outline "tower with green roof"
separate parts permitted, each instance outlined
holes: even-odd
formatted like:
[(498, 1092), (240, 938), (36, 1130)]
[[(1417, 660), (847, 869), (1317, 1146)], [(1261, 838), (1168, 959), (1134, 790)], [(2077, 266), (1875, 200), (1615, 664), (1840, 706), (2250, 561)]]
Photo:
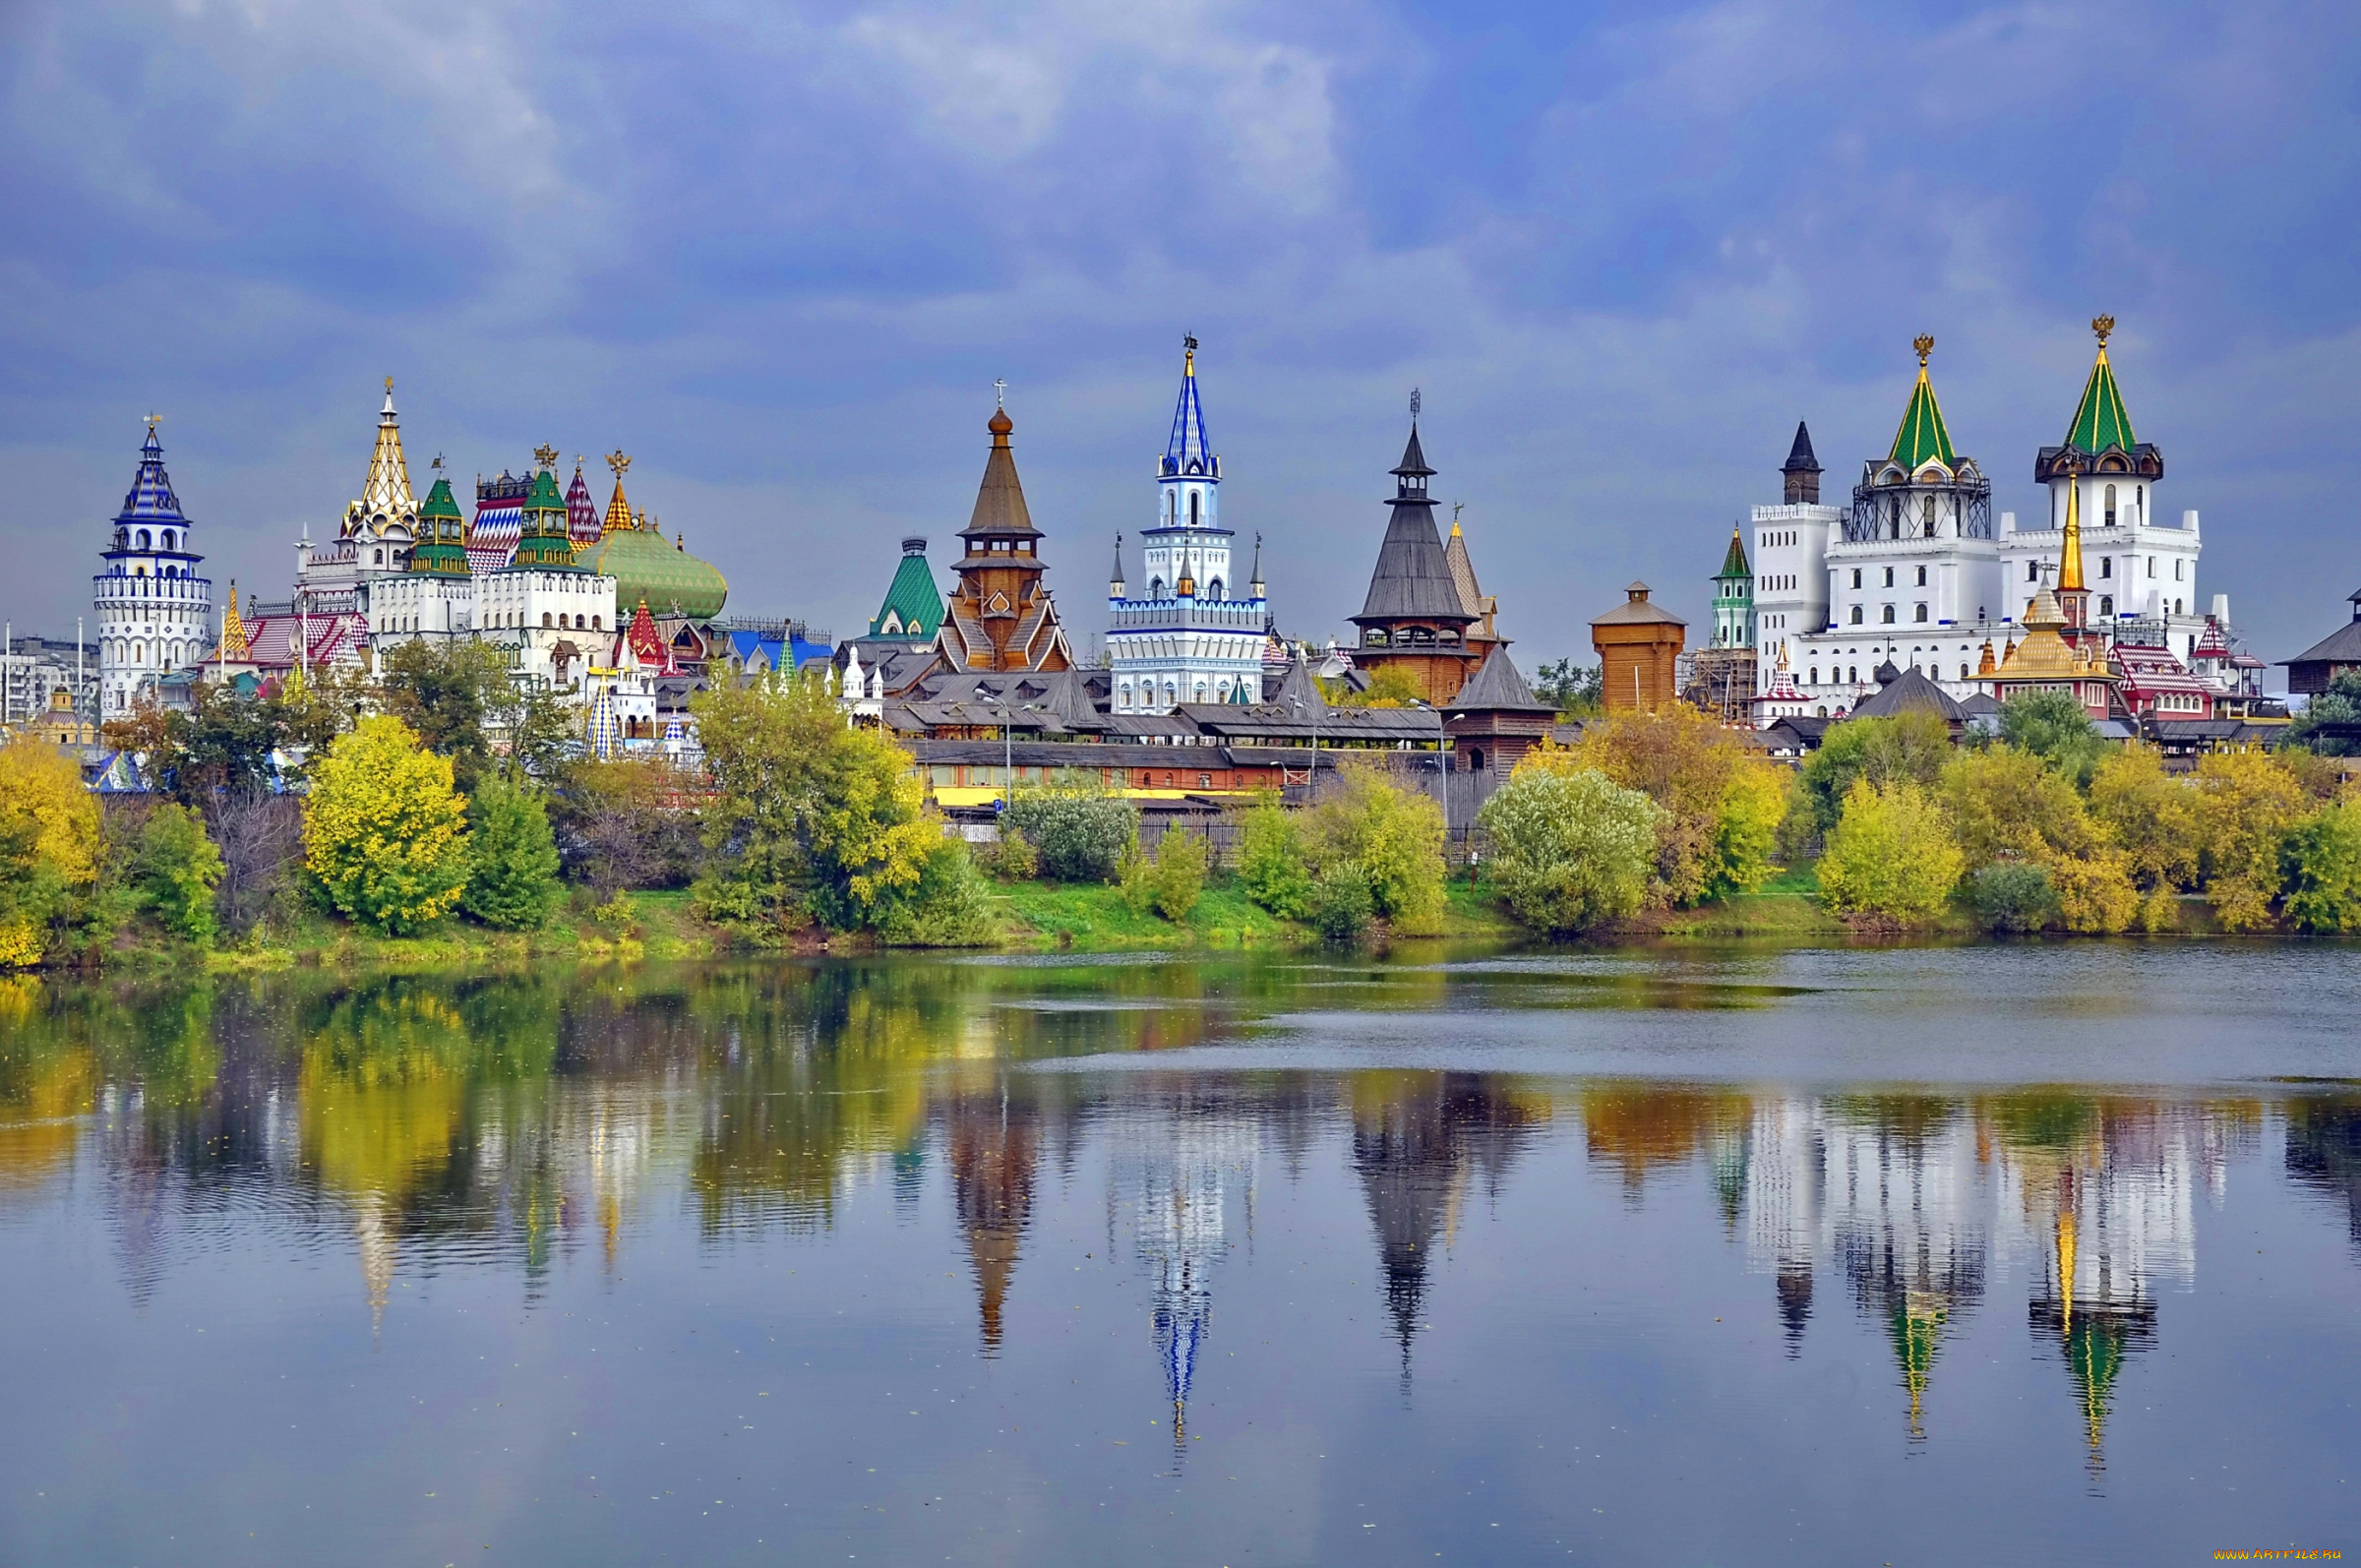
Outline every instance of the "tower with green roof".
[(538, 468), (523, 507), (522, 530), (512, 564), (515, 570), (574, 572), (585, 570), (575, 562), (569, 506), (548, 465)]
[(869, 637), (902, 640), (918, 645), (931, 644), (939, 630), (945, 606), (926, 556), (928, 539), (914, 536), (902, 539), (902, 555), (879, 609), (868, 627)]
[(2091, 625), (2144, 643), (2167, 646), (2184, 659), (2203, 629), (2207, 607), (2197, 597), (2196, 568), (2201, 549), (2197, 513), (2183, 513), (2174, 527), (2156, 498), (2164, 467), (2159, 448), (2138, 439), (2107, 346), (2116, 325), (2108, 314), (2091, 321), (2098, 347), (2061, 443), (2038, 449), (2033, 475), (2050, 493), (2049, 518), (2003, 540), (2012, 586), (2024, 593), (2041, 569), (2059, 564), (2070, 496), (2079, 518)]
[(464, 544), (464, 517), (457, 506), (447, 478), (439, 474), (418, 513), (419, 535), (407, 565), (408, 573), (462, 579), (472, 575)]
[(1734, 526), (1722, 570), (1715, 576), (1713, 647), (1753, 649), (1757, 644), (1753, 592), (1753, 577), (1739, 530)]

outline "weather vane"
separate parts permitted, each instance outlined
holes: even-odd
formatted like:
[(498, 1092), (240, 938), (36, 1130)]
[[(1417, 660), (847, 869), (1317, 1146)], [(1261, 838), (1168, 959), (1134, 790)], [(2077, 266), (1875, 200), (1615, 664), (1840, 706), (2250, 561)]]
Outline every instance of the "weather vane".
[(1453, 507), (1452, 520), (1455, 528), (1458, 526), (1461, 514), (1464, 509), (1464, 502), (1455, 502)]
[(162, 417), (151, 412), (144, 417), (150, 429), (151, 436), (161, 423)]
[(1414, 425), (1420, 416), (1422, 409), (1422, 395), (1420, 388), (1414, 387), (1410, 395), (1410, 410)]
[(1199, 343), (1193, 333), (1185, 333), (1184, 338), (1184, 348), (1192, 354), (1199, 347)]
[(445, 460), (443, 454), (439, 453), (433, 459), (430, 466), (433, 470), (440, 471), (445, 467)]
[(996, 379), (995, 385), (996, 391), (996, 409), (1004, 411), (1004, 394), (1006, 384), (1005, 379)]
[(2091, 325), (2102, 351), (2115, 327), (2115, 319), (2110, 314), (2102, 314), (2092, 320)]
[(1918, 356), (1922, 369), (1926, 366), (1935, 340), (1931, 334), (1920, 333), (1913, 341), (1913, 346)]
[(389, 375), (385, 379), (385, 388), (389, 397), (394, 390), (394, 381), (393, 376)]
[(618, 449), (605, 459), (619, 481), (631, 464), (633, 459)]

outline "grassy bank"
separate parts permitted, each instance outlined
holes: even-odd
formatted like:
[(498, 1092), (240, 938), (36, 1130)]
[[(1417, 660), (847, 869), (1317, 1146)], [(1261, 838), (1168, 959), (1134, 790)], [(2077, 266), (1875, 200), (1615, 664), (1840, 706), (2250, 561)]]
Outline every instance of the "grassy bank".
[[(1279, 919), (1249, 901), (1234, 885), (1209, 885), (1185, 922), (1172, 923), (1153, 913), (1133, 914), (1113, 885), (1020, 882), (996, 887), (1000, 945), (1018, 948), (1094, 951), (1307, 944), (1321, 939), (1308, 926)], [(1487, 890), (1459, 879), (1447, 883), (1442, 927), (1430, 935), (1438, 937), (1514, 939), (1525, 935)]]

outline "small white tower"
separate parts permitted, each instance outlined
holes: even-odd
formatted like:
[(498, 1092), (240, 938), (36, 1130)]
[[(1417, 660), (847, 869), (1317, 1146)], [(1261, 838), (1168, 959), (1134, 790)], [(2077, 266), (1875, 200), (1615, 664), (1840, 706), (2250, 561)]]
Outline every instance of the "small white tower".
[(110, 717), (128, 711), (141, 689), (152, 689), (165, 673), (201, 662), (212, 643), (210, 580), (196, 573), (203, 557), (192, 551), (190, 522), (183, 514), (163, 463), (154, 415), (151, 416), (135, 482), (113, 523), (109, 547), (102, 552), (103, 570), (93, 578), (100, 652), (99, 690), (102, 714)]

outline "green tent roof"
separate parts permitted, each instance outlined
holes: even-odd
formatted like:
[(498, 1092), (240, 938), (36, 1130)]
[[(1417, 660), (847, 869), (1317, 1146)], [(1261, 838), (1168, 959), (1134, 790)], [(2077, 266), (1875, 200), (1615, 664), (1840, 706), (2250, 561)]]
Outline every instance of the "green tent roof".
[(1919, 373), (1893, 445), (1890, 459), (1913, 471), (1930, 459), (1938, 459), (1947, 466), (1956, 466), (1957, 458), (1923, 361)]
[(1743, 579), (1752, 575), (1738, 530), (1733, 528), (1732, 536), (1722, 571), (1717, 574), (1717, 580)]
[[(914, 641), (934, 638), (938, 630), (944, 613), (944, 604), (923, 551), (905, 550), (878, 612), (869, 626), (870, 636), (901, 635)], [(883, 630), (889, 615), (897, 617), (899, 630), (888, 633)]]
[(2064, 444), (2086, 452), (2096, 453), (2114, 446), (2128, 452), (2138, 444), (2102, 343)]
[(523, 510), (528, 512), (567, 511), (567, 505), (552, 472), (546, 468), (536, 473), (530, 493), (524, 504)]
[(455, 502), (447, 478), (437, 478), (420, 512), (422, 517), (462, 521), (462, 514)]

